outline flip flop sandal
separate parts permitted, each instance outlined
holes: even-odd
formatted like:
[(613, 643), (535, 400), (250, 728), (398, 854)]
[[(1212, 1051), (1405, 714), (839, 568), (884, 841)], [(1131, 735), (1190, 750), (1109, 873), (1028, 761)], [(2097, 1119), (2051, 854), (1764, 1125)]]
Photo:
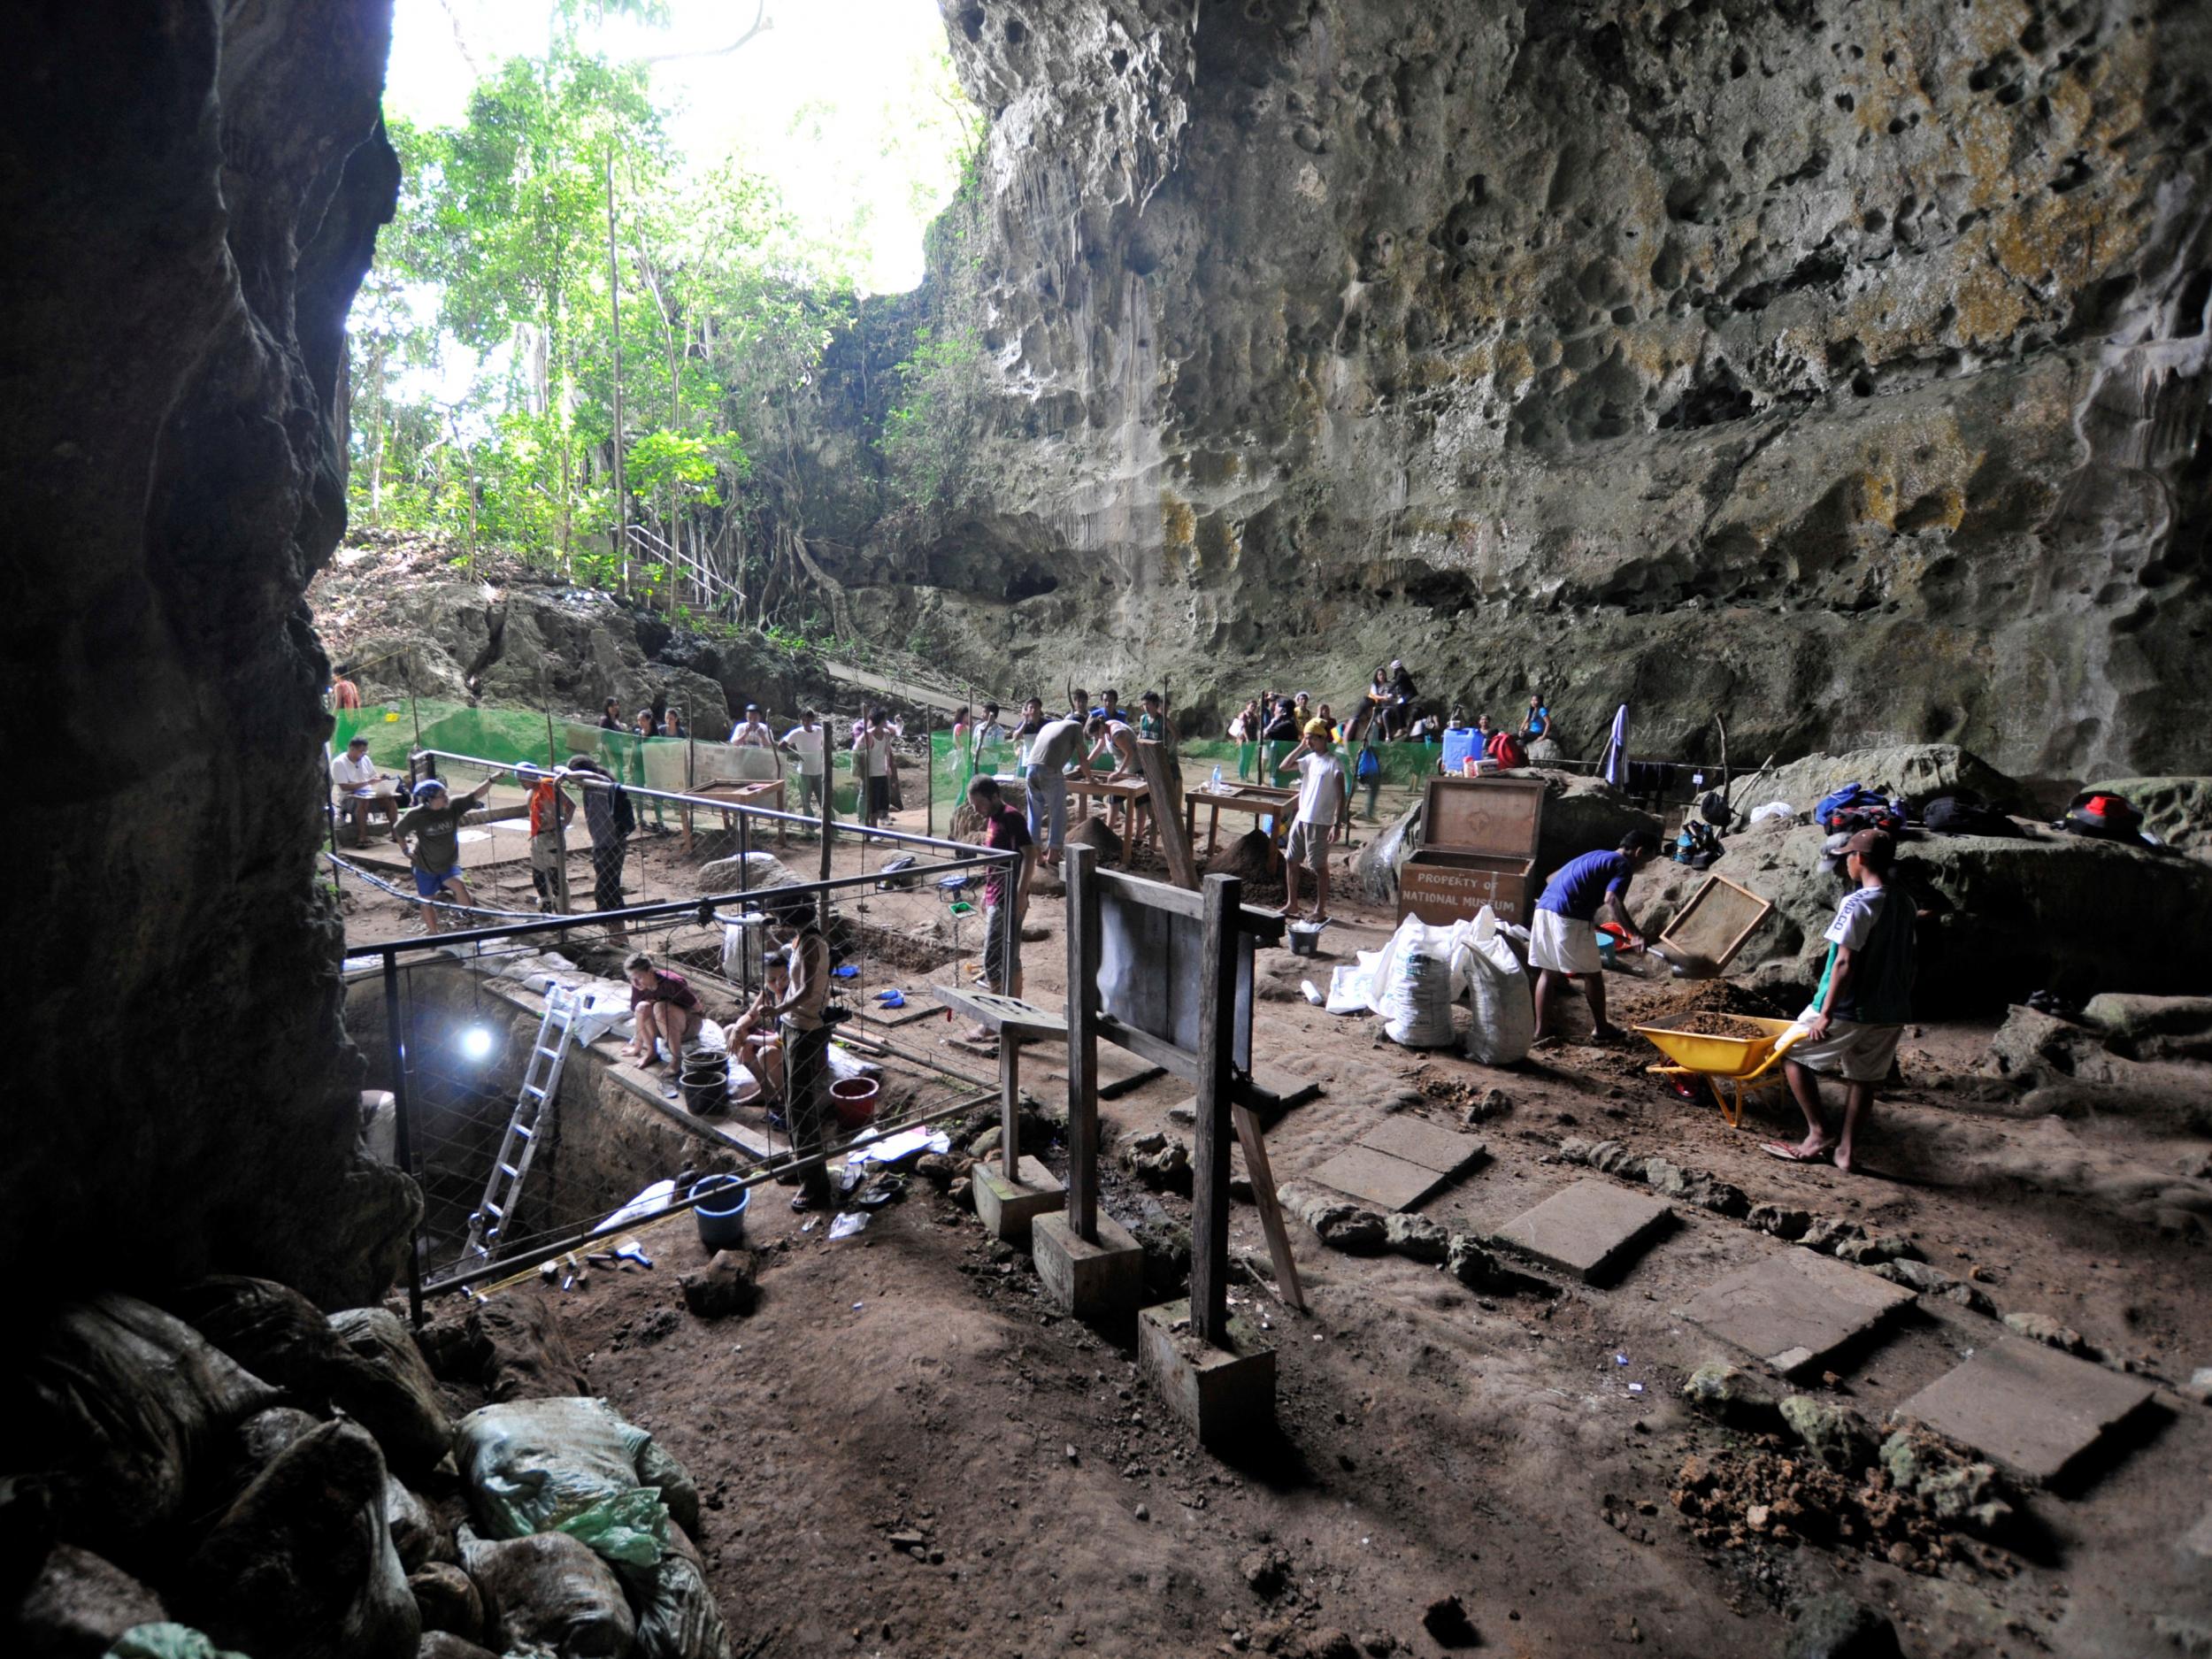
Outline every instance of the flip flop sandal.
[(1778, 1142), (1768, 1142), (1762, 1145), (1761, 1150), (1768, 1156), (1780, 1161), (1795, 1164), (1811, 1164), (1824, 1163), (1829, 1160), (1832, 1148), (1824, 1147), (1814, 1152), (1806, 1153), (1793, 1146)]

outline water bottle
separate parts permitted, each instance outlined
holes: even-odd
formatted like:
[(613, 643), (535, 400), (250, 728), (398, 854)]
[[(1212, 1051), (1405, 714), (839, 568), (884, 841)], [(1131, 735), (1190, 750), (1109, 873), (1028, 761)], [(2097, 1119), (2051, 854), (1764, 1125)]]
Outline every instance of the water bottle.
[(1221, 790), (1223, 783), (1223, 773), (1220, 766), (1217, 764), (1213, 767), (1210, 776), (1210, 788), (1217, 793)]

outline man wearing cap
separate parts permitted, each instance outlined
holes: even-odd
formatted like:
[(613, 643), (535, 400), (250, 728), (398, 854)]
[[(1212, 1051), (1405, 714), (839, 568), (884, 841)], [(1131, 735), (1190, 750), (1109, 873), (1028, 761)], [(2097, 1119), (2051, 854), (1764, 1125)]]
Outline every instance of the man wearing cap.
[(426, 930), (432, 934), (440, 931), (435, 902), (443, 892), (462, 906), (473, 906), (474, 901), (460, 874), (459, 829), (467, 813), (488, 796), (493, 782), (489, 775), (477, 787), (455, 800), (449, 797), (443, 781), (434, 778), (424, 779), (414, 787), (412, 808), (400, 817), (394, 828), (394, 838), (407, 847)]
[(368, 839), (368, 821), (372, 814), (380, 815), (391, 823), (398, 817), (392, 780), (384, 775), (369, 758), (367, 739), (357, 734), (349, 740), (344, 753), (331, 763), (331, 779), (341, 795), (352, 827), (355, 845), (364, 844)]
[(772, 732), (762, 718), (762, 711), (757, 703), (749, 703), (745, 705), (741, 720), (734, 725), (728, 739), (729, 745), (738, 748), (772, 749), (775, 745), (775, 740)]
[[(1812, 1001), (1786, 1033), (1786, 1076), (1809, 1128), (1801, 1143), (1769, 1142), (1764, 1150), (1793, 1163), (1832, 1159), (1835, 1168), (1847, 1173), (1852, 1166), (1855, 1138), (1870, 1111), (1876, 1087), (1888, 1078), (1909, 1006), (1915, 975), (1916, 906), (1892, 879), (1895, 841), (1886, 831), (1870, 829), (1855, 833), (1844, 847), (1844, 872), (1853, 885), (1824, 936), (1831, 949)], [(1845, 1113), (1839, 1133), (1832, 1138), (1821, 1102), (1818, 1074), (1837, 1075), (1845, 1084)]]
[(1569, 862), (1550, 877), (1531, 919), (1530, 966), (1539, 971), (1535, 996), (1536, 1040), (1540, 1041), (1558, 1035), (1550, 1015), (1560, 980), (1581, 983), (1594, 1018), (1594, 1041), (1610, 1041), (1623, 1034), (1607, 1018), (1601, 959), (1595, 934), (1595, 919), (1602, 909), (1628, 931), (1631, 948), (1641, 947), (1644, 933), (1625, 906), (1626, 893), (1634, 876), (1659, 853), (1659, 841), (1653, 831), (1630, 831), (1615, 851), (1592, 851)]
[(1302, 746), (1275, 764), (1277, 773), (1294, 766), (1301, 775), (1297, 810), (1285, 852), (1286, 895), (1281, 915), (1289, 922), (1300, 919), (1298, 868), (1302, 864), (1312, 872), (1316, 888), (1314, 923), (1329, 921), (1327, 850), (1332, 833), (1348, 799), (1343, 764), (1333, 749), (1330, 723), (1317, 717), (1305, 724)]

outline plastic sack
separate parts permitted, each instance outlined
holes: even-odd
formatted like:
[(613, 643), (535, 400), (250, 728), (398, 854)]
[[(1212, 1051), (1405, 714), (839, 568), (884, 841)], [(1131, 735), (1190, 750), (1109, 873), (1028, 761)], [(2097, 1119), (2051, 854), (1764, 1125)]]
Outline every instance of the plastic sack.
[(1748, 814), (1747, 822), (1755, 825), (1776, 820), (1794, 820), (1798, 816), (1797, 810), (1788, 802), (1772, 801), (1755, 809)]
[(329, 1384), (331, 1402), (367, 1427), (396, 1470), (411, 1472), (426, 1469), (442, 1458), (450, 1443), (451, 1427), (437, 1393), (436, 1381), (406, 1325), (389, 1310), (381, 1307), (349, 1310), (329, 1316), (329, 1325), (353, 1363), (332, 1373)]
[(1386, 1036), (1406, 1048), (1448, 1047), (1454, 1038), (1452, 1010), (1461, 985), (1453, 963), (1465, 924), (1434, 929), (1414, 916), (1404, 919), (1386, 949), (1371, 984), (1381, 991), (1375, 1010), (1384, 1017)]
[(183, 1563), (168, 1605), (216, 1640), (265, 1659), (413, 1659), (420, 1634), (419, 1614), (386, 1519), (387, 1470), (376, 1443), (359, 1425), (342, 1420), (319, 1425), (288, 1446), (257, 1474)]
[(1322, 1006), (1327, 1013), (1340, 1016), (1369, 1011), (1371, 1005), (1371, 979), (1380, 952), (1357, 952), (1356, 964), (1335, 965)]
[(680, 1530), (671, 1533), (671, 1548), (656, 1567), (650, 1570), (616, 1566), (638, 1614), (636, 1641), (630, 1659), (732, 1659), (732, 1649), (718, 1603), (705, 1580), (703, 1567), (695, 1549)]
[(483, 1598), (487, 1640), (495, 1650), (513, 1655), (552, 1655), (552, 1659), (602, 1659), (633, 1654), (637, 1622), (623, 1587), (611, 1568), (579, 1540), (557, 1532), (488, 1544), (464, 1528), (459, 1536), (462, 1565)]
[(698, 1494), (687, 1471), (645, 1431), (628, 1424), (604, 1400), (558, 1396), (486, 1406), (463, 1418), (454, 1432), (454, 1456), (468, 1492), (471, 1510), (484, 1531), (501, 1539), (550, 1531), (602, 1502), (641, 1486), (657, 1487), (672, 1517), (688, 1531), (698, 1524)]
[(1526, 1056), (1535, 1034), (1532, 993), (1524, 965), (1490, 907), (1483, 907), (1461, 942), (1460, 956), (1467, 982), (1467, 995), (1473, 1015), (1463, 1046), (1466, 1057), (1479, 1064), (1499, 1066), (1515, 1064)]
[(652, 1565), (659, 1561), (669, 1542), (669, 1512), (657, 1488), (635, 1487), (603, 1500), (569, 1517), (554, 1529), (580, 1540), (604, 1560), (636, 1565)]
[(204, 1633), (189, 1626), (169, 1621), (141, 1624), (125, 1632), (108, 1647), (102, 1659), (246, 1659), (245, 1655), (217, 1647)]
[(136, 1544), (157, 1533), (177, 1516), (194, 1475), (227, 1455), (232, 1426), (277, 1402), (278, 1390), (245, 1371), (178, 1318), (135, 1298), (110, 1294), (63, 1310), (23, 1346), (4, 1440), (4, 1468), (47, 1471), (58, 1532), (99, 1553), (127, 1563)]

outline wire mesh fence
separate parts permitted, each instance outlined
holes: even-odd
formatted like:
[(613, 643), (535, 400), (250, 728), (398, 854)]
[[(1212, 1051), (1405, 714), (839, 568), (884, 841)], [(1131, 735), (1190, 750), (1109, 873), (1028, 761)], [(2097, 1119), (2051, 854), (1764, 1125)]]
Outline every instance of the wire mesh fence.
[[(357, 943), (348, 959), (349, 1026), (370, 1058), (372, 1085), (396, 1096), (401, 1156), (422, 1186), (426, 1210), (415, 1251), (418, 1291), (487, 1280), (580, 1242), (650, 1188), (655, 1211), (684, 1202), (690, 1177), (713, 1171), (801, 1172), (810, 1161), (793, 1102), (822, 1104), (827, 1159), (866, 1135), (987, 1104), (994, 1087), (912, 1027), (939, 1011), (926, 986), (970, 978), (982, 959), (983, 913), (947, 895), (979, 896), (987, 869), (1002, 855), (847, 826), (840, 835), (842, 874), (802, 881), (779, 863), (696, 857), (697, 895), (572, 916), (540, 916), (520, 907), (513, 875), (480, 859), (461, 895), (448, 892), (433, 902), (439, 935)], [(823, 929), (831, 962), (830, 1038), (811, 1083), (790, 1064), (795, 1037), (762, 993), (785, 940), (803, 926)], [(637, 951), (687, 980), (703, 1016), (692, 1044), (649, 1073), (621, 1051), (634, 1034), (624, 963)], [(507, 833), (512, 771), (480, 757), (428, 756), (457, 800), (482, 794), (480, 848)], [(509, 1136), (535, 1049), (561, 1054), (558, 1077), (537, 1076), (549, 1103), (511, 1202), (488, 1207), (502, 1163), (513, 1180), (516, 1145)], [(757, 810), (730, 808), (736, 841), (772, 841), (773, 822)], [(578, 1025), (566, 1044), (545, 1024), (549, 997), (576, 998)], [(579, 773), (561, 781), (590, 791), (612, 785)], [(745, 1043), (739, 1023), (749, 1011), (763, 1042)], [(695, 800), (671, 796), (664, 808), (705, 811)], [(913, 862), (887, 873), (894, 856)]]

